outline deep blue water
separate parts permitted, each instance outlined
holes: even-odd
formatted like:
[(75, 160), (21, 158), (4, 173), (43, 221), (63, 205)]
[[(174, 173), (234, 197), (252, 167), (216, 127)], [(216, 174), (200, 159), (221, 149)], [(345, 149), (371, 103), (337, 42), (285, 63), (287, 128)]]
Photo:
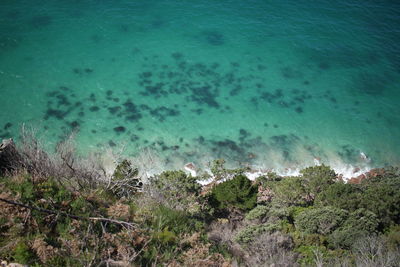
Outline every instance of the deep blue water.
[[(136, 157), (144, 150), (169, 167), (180, 167), (188, 160), (204, 166), (212, 159), (222, 157), (234, 165), (248, 164), (264, 168), (273, 168), (311, 165), (315, 157), (332, 166), (348, 165), (373, 166), (398, 165), (400, 158), (400, 2), (394, 1), (190, 1), (136, 1), (64, 0), (42, 1), (2, 0), (0, 4), (0, 137), (17, 137), (22, 123), (34, 125), (48, 144), (56, 144), (67, 132), (76, 131), (78, 145), (83, 153), (106, 146), (117, 149), (123, 146), (127, 155)], [(371, 159), (368, 163), (360, 157), (361, 151)]]

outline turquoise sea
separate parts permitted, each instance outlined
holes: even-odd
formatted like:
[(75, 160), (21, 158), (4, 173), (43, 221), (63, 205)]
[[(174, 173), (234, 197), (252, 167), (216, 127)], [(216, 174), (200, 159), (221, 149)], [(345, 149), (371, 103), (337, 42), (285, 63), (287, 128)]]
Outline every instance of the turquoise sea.
[[(180, 168), (188, 161), (202, 167), (215, 158), (225, 158), (231, 166), (251, 165), (261, 168), (291, 168), (314, 164), (314, 159), (337, 167), (344, 166), (376, 167), (400, 164), (400, 1), (345, 0), (323, 1), (297, 0), (280, 1), (256, 0), (249, 1), (229, 0), (225, 1), (203, 0), (182, 1), (174, 0), (1, 0), (0, 5), (0, 138), (17, 137), (23, 124), (35, 126), (43, 140), (53, 147), (68, 133), (75, 130), (77, 144), (82, 154), (102, 148), (123, 149), (127, 156), (137, 157), (142, 153), (149, 153), (165, 167)], [(369, 159), (362, 158), (363, 152)]]

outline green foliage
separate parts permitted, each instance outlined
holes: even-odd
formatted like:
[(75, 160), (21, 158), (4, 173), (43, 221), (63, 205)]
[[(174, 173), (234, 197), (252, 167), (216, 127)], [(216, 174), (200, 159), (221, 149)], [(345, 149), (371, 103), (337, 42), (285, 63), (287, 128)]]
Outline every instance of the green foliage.
[(154, 237), (157, 241), (162, 243), (163, 245), (172, 244), (176, 242), (177, 236), (172, 232), (168, 230), (168, 226), (161, 231), (154, 234)]
[(378, 216), (372, 212), (368, 210), (361, 208), (351, 213), (344, 223), (343, 227), (350, 228), (356, 230), (364, 231), (367, 233), (371, 234), (376, 232), (379, 222)]
[(227, 169), (224, 167), (225, 161), (224, 159), (217, 159), (212, 162), (210, 170), (215, 180), (218, 181), (234, 176), (240, 175), (244, 174), (242, 173), (247, 170), (247, 168)]
[(268, 206), (260, 205), (257, 206), (246, 214), (246, 219), (251, 220), (259, 219), (261, 220), (266, 217), (270, 209)]
[(392, 226), (385, 234), (387, 238), (387, 242), (390, 249), (393, 250), (400, 250), (400, 225), (395, 225), (397, 226)]
[(176, 234), (191, 233), (202, 228), (202, 223), (191, 217), (186, 211), (183, 211), (172, 209), (161, 205), (154, 208), (153, 213), (153, 221), (152, 223), (153, 229), (157, 229), (157, 232), (166, 229)]
[(354, 211), (361, 208), (368, 210), (377, 215), (379, 219), (379, 230), (382, 231), (392, 225), (400, 223), (400, 209), (397, 208), (400, 206), (400, 176), (398, 173), (397, 169), (389, 169), (389, 171), (378, 173), (377, 177), (366, 179), (360, 185), (337, 183), (331, 185), (318, 195), (316, 199), (316, 205), (321, 206), (329, 205), (350, 211)]
[(34, 253), (24, 241), (20, 241), (14, 249), (12, 255), (15, 261), (19, 263), (24, 264), (33, 263), (31, 262), (35, 259), (35, 255)]
[(138, 175), (139, 171), (137, 168), (133, 168), (131, 163), (129, 160), (125, 159), (117, 165), (116, 169), (114, 170), (113, 177), (115, 180), (130, 179), (134, 178)]
[(303, 169), (300, 173), (302, 174), (304, 185), (309, 193), (314, 196), (323, 191), (331, 184), (335, 183), (337, 176), (335, 172), (329, 167), (324, 165), (319, 165), (321, 166), (316, 166), (310, 167)]
[(224, 169), (225, 160), (223, 159), (217, 159), (212, 162), (211, 170), (211, 174), (212, 173), (216, 181), (222, 180), (226, 176), (227, 172), (225, 168)]
[(268, 216), (277, 219), (288, 219), (290, 215), (290, 211), (292, 209), (289, 207), (272, 206), (269, 211)]
[(137, 192), (141, 190), (143, 186), (143, 184), (139, 176), (138, 177), (139, 172), (138, 168), (133, 168), (130, 161), (125, 159), (117, 165), (112, 176), (111, 184), (108, 188), (112, 193), (119, 197), (126, 197), (128, 198), (134, 196)]
[(356, 240), (363, 236), (371, 235), (375, 233), (379, 223), (378, 217), (373, 213), (365, 209), (358, 209), (350, 214), (342, 226), (335, 230), (329, 237), (329, 242), (332, 247), (337, 248), (342, 248), (349, 249)]
[(161, 196), (163, 201), (163, 205), (167, 205), (172, 208), (175, 208), (188, 210), (191, 212), (197, 212), (200, 208), (198, 203), (197, 203), (200, 191), (201, 191), (201, 185), (197, 182), (196, 178), (189, 175), (182, 171), (166, 171), (150, 179), (150, 186)]
[(381, 231), (395, 224), (400, 224), (400, 176), (394, 177), (390, 177), (378, 179), (379, 178), (371, 178), (370, 180), (376, 179), (376, 181), (367, 182), (363, 184), (364, 188), (360, 205), (361, 208), (364, 208), (376, 214), (380, 221), (379, 227)]
[(280, 176), (274, 172), (268, 172), (267, 174), (256, 178), (256, 183), (260, 185), (265, 186), (273, 182), (279, 181), (283, 179), (284, 178)]
[(306, 168), (301, 171), (302, 176), (298, 177), (287, 177), (280, 179), (275, 174), (268, 180), (267, 184), (271, 186), (274, 196), (273, 201), (281, 205), (288, 206), (307, 206), (313, 204), (315, 196), (326, 189), (330, 185), (334, 183), (337, 177), (334, 171), (324, 165)]
[(282, 226), (280, 222), (276, 223), (268, 223), (256, 225), (252, 225), (247, 227), (239, 232), (235, 237), (235, 241), (241, 244), (247, 244), (251, 242), (257, 236), (265, 232), (274, 232), (282, 229)]
[(327, 252), (328, 253), (325, 247), (317, 245), (304, 245), (297, 248), (296, 251), (300, 253), (300, 257), (299, 262), (301, 266), (315, 266), (315, 258), (317, 253), (321, 254), (322, 256), (326, 256)]
[(303, 186), (303, 177), (285, 177), (280, 181), (272, 184), (272, 191), (274, 192), (274, 196), (273, 201), (280, 205), (285, 206), (290, 206), (294, 205), (299, 206), (304, 206), (308, 205), (309, 201), (308, 197), (307, 192)]
[[(0, 178), (0, 188), (6, 196), (12, 196), (13, 200), (37, 207), (83, 216), (124, 218), (138, 226), (133, 231), (116, 224), (68, 218), (59, 214), (47, 214), (38, 211), (19, 208), (11, 209), (6, 204), (0, 206), (0, 246), (12, 248), (0, 252), (0, 258), (30, 264), (36, 261), (47, 266), (64, 266), (87, 265), (94, 259), (92, 264), (97, 265), (106, 258), (118, 260), (125, 256), (118, 253), (140, 253), (132, 264), (140, 266), (165, 265), (176, 263), (184, 265), (182, 258), (188, 255), (213, 253), (212, 249), (223, 252), (226, 258), (236, 240), (244, 250), (249, 248), (256, 237), (264, 233), (268, 236), (277, 231), (287, 234), (294, 240), (295, 251), (300, 254), (299, 263), (305, 266), (314, 265), (315, 251), (320, 253), (326, 266), (330, 265), (337, 256), (352, 260), (351, 247), (360, 238), (373, 234), (380, 235), (384, 232), (391, 249), (396, 250), (400, 245), (399, 221), (400, 217), (400, 175), (398, 169), (381, 170), (376, 172), (360, 184), (356, 185), (336, 181), (336, 175), (327, 165), (303, 169), (300, 177), (281, 177), (273, 173), (261, 178), (254, 184), (242, 174), (244, 169), (225, 170), (223, 160), (216, 160), (212, 168), (213, 174), (218, 179), (233, 178), (215, 186), (208, 196), (212, 207), (206, 205), (200, 193), (202, 188), (195, 179), (181, 171), (167, 171), (150, 179), (149, 194), (135, 194), (135, 201), (120, 199), (112, 192), (101, 187), (94, 191), (73, 191), (55, 179), (30, 178), (18, 176), (11, 179)], [(240, 210), (239, 214), (233, 212), (228, 222), (220, 221), (221, 239), (209, 237), (217, 243), (209, 250), (210, 241), (198, 236), (206, 236), (204, 221), (218, 219), (205, 211), (204, 207), (213, 208), (221, 213)], [(116, 168), (111, 182), (122, 185), (129, 179), (135, 180), (139, 170), (131, 167), (130, 161), (123, 161)], [(38, 233), (44, 242), (43, 248), (50, 248), (52, 255), (44, 262), (40, 262), (41, 258), (29, 240), (37, 240)], [(256, 206), (258, 184), (268, 189), (272, 200), (265, 205)], [(83, 255), (70, 258), (72, 246)], [(240, 223), (243, 211), (247, 220)]]
[(257, 196), (257, 187), (253, 185), (247, 177), (243, 175), (237, 175), (232, 179), (219, 184), (214, 187), (211, 193), (211, 205), (216, 208), (221, 210), (226, 209), (232, 208), (236, 208), (244, 210), (249, 210), (253, 208), (256, 204)]
[(324, 191), (317, 195), (314, 203), (318, 206), (332, 206), (350, 211), (353, 211), (359, 208), (362, 201), (362, 191), (359, 185), (351, 184), (346, 184), (342, 182), (337, 182), (328, 186)]
[(7, 181), (8, 186), (11, 190), (20, 195), (21, 200), (25, 202), (32, 200), (35, 196), (35, 187), (32, 178), (28, 176), (25, 176), (23, 181), (21, 182), (13, 182)]
[(330, 233), (343, 224), (348, 214), (345, 210), (343, 210), (333, 207), (328, 206), (328, 207), (308, 209), (301, 213), (295, 217), (295, 225), (298, 230), (308, 234), (315, 233), (321, 234), (325, 235)]

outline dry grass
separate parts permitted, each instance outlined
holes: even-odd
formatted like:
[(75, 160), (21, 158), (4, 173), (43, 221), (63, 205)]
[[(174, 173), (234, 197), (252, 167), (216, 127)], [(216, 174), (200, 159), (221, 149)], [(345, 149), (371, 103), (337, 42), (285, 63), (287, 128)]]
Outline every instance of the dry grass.
[(21, 130), (20, 141), (16, 147), (16, 152), (10, 161), (8, 168), (14, 172), (26, 171), (35, 179), (43, 179), (52, 178), (56, 179), (63, 184), (71, 187), (75, 190), (90, 189), (95, 189), (101, 186), (114, 191), (119, 188), (123, 189), (131, 183), (130, 179), (126, 179), (118, 181), (113, 180), (113, 173), (118, 163), (122, 161), (124, 147), (119, 150), (104, 149), (90, 154), (83, 157), (78, 155), (75, 141), (76, 133), (74, 132), (68, 135), (60, 142), (56, 146), (55, 151), (51, 153), (45, 149), (44, 143), (38, 138), (38, 134), (35, 128), (22, 125)]

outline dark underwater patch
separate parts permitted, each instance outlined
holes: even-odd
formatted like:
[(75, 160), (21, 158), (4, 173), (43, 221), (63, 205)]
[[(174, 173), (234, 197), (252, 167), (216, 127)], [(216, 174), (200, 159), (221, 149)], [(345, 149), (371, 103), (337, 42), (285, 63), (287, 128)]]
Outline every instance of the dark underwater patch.
[(114, 131), (119, 134), (125, 132), (126, 130), (127, 129), (123, 126), (118, 126), (112, 129), (114, 130)]
[(113, 107), (109, 107), (108, 110), (110, 113), (114, 115), (115, 114), (121, 110), (122, 108), (119, 106), (115, 106)]
[(75, 120), (76, 121), (74, 121), (69, 124), (70, 126), (70, 127), (74, 129), (74, 128), (78, 128), (80, 125), (80, 123), (79, 122)]
[(295, 110), (297, 113), (303, 113), (303, 108), (301, 107), (296, 107)]
[(88, 109), (92, 112), (96, 112), (100, 110), (101, 109), (97, 106), (92, 106)]
[(12, 127), (14, 125), (10, 122), (6, 122), (8, 123), (4, 124), (3, 129), (6, 130)]
[(30, 26), (34, 27), (35, 28), (40, 28), (48, 26), (52, 23), (53, 20), (51, 16), (45, 15), (41, 15), (33, 17), (28, 21), (28, 22)]
[(129, 99), (123, 104), (124, 108), (124, 115), (126, 120), (128, 121), (132, 121), (132, 122), (140, 120), (142, 117), (142, 115), (139, 110), (137, 106)]
[(285, 67), (281, 68), (281, 73), (284, 78), (289, 79), (298, 79), (302, 77), (304, 75), (299, 71), (298, 70), (291, 68), (293, 67)]
[(357, 150), (353, 147), (350, 145), (344, 145), (342, 146), (341, 146), (339, 151), (338, 152), (339, 156), (343, 158), (345, 161), (349, 162), (353, 162), (358, 159), (360, 155), (358, 150)]
[(152, 96), (156, 98), (159, 98), (163, 96), (167, 96), (168, 94), (169, 93), (165, 90), (164, 89), (164, 83), (159, 82), (153, 85), (149, 85), (145, 86), (145, 91), (140, 92), (141, 95), (146, 96)]
[(167, 22), (166, 24), (166, 21), (159, 18), (154, 19), (153, 21), (151, 21), (150, 25), (152, 29), (159, 29), (165, 26), (166, 26)]
[(3, 51), (16, 49), (18, 47), (21, 40), (14, 38), (15, 37), (0, 36), (0, 49)]
[(116, 143), (114, 141), (110, 140), (109, 139), (108, 143), (110, 147), (115, 147), (116, 145)]
[(209, 85), (204, 85), (206, 86), (196, 87), (191, 87), (190, 89), (192, 93), (188, 98), (190, 100), (202, 105), (207, 105), (208, 107), (217, 108), (220, 106), (216, 99), (218, 95), (218, 90), (217, 90)]
[(270, 137), (270, 145), (275, 148), (279, 151), (281, 151), (283, 157), (287, 160), (291, 160), (291, 152), (294, 147), (298, 142), (299, 144), (300, 139), (299, 137), (293, 134), (283, 135), (285, 134), (281, 135), (278, 135)]
[(57, 109), (48, 108), (45, 113), (44, 119), (46, 120), (52, 117), (57, 119), (59, 120), (63, 120), (69, 112), (68, 110), (66, 111), (61, 110)]
[(213, 144), (221, 149), (228, 149), (237, 153), (244, 153), (244, 149), (238, 145), (235, 141), (228, 139), (224, 139), (226, 140), (218, 141), (212, 141)]
[(201, 32), (201, 34), (204, 39), (209, 45), (218, 46), (224, 45), (226, 41), (226, 39), (222, 33), (218, 31), (214, 30), (207, 30), (209, 31), (205, 31)]
[(330, 64), (326, 62), (321, 62), (318, 64), (318, 68), (322, 70), (326, 70), (330, 69)]
[(261, 92), (260, 98), (270, 103), (273, 103), (274, 101), (283, 97), (283, 93), (282, 89), (277, 89), (272, 93), (265, 91)]
[(162, 106), (163, 107), (158, 107), (154, 109), (150, 110), (150, 114), (161, 122), (165, 121), (166, 118), (180, 115), (180, 111), (176, 109), (173, 109)]
[(171, 57), (176, 60), (178, 61), (183, 59), (183, 54), (179, 52), (175, 52), (171, 54)]
[(363, 72), (365, 73), (361, 73), (354, 78), (353, 82), (355, 90), (361, 93), (373, 96), (376, 96), (383, 95), (391, 79), (382, 74), (369, 73)]
[(230, 90), (229, 94), (231, 95), (229, 96), (234, 96), (238, 95), (241, 90), (242, 90), (242, 86), (241, 85), (237, 85), (231, 90)]
[(130, 141), (135, 142), (139, 140), (141, 138), (137, 135), (133, 134), (132, 136), (131, 134)]

